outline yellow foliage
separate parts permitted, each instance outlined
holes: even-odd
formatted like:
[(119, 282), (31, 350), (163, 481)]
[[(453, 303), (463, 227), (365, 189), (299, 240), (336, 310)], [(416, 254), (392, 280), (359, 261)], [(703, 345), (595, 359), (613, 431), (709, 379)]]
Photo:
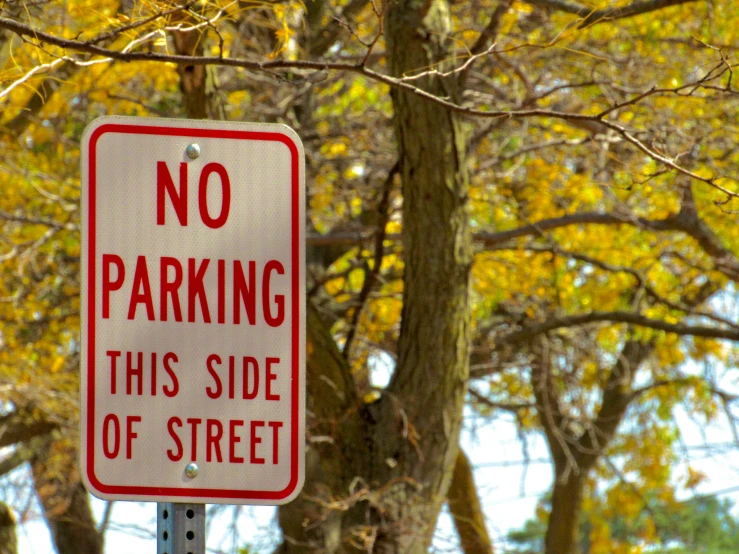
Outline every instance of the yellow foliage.
[(720, 359), (724, 359), (727, 351), (723, 343), (715, 339), (696, 337), (692, 341), (692, 346), (690, 350), (690, 356), (696, 360), (702, 360), (710, 356)]
[(605, 521), (596, 520), (593, 523), (590, 533), (590, 542), (592, 554), (609, 554), (613, 552), (613, 545), (611, 539), (610, 529), (608, 525)]
[(702, 483), (708, 479), (708, 476), (704, 473), (688, 465), (688, 474), (686, 478), (685, 484), (685, 488), (690, 489), (695, 489)]

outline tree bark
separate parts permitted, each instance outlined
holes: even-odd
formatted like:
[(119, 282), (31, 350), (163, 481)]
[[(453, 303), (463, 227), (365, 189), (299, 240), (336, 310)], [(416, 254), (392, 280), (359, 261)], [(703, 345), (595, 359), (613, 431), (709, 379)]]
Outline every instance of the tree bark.
[[(212, 77), (212, 69), (204, 65), (193, 65), (179, 64), (177, 67), (186, 115), (189, 119), (196, 119), (217, 118), (212, 87), (208, 80)], [(204, 52), (205, 31), (199, 29), (195, 30), (173, 31), (172, 35), (176, 54), (190, 56), (202, 56)], [(198, 21), (188, 14), (179, 14), (176, 23), (181, 23), (187, 30), (188, 26), (196, 25)]]
[[(469, 370), (470, 318), (468, 303), (469, 271), (472, 259), (467, 207), (468, 183), (465, 160), (465, 139), (461, 121), (454, 114), (411, 93), (394, 89), (392, 95), (402, 181), (403, 205), (403, 250), (405, 267), (402, 316), (397, 364), (382, 404), (375, 442), (379, 451), (373, 460), (373, 479), (382, 484), (405, 478), (407, 486), (395, 488), (386, 500), (386, 515), (394, 524), (385, 528), (378, 538), (377, 552), (420, 553), (428, 550), (438, 514), (450, 483), (455, 460)], [(451, 24), (447, 1), (399, 0), (388, 4), (384, 18), (389, 70), (395, 78), (434, 67), (443, 72), (453, 61), (453, 49), (448, 36)], [(414, 82), (430, 94), (457, 99), (456, 81), (430, 73)]]
[(0, 554), (18, 554), (17, 546), (16, 523), (15, 516), (9, 507), (0, 501)]
[[(463, 126), (455, 114), (405, 91), (392, 92), (403, 196), (403, 244), (405, 268), (402, 317), (397, 363), (389, 387), (377, 396), (352, 400), (346, 391), (355, 391), (348, 368), (331, 339), (317, 316), (309, 318), (309, 342), (308, 383), (309, 405), (324, 407), (311, 427), (306, 488), (295, 504), (280, 509), (280, 521), (285, 537), (280, 552), (362, 552), (419, 554), (427, 552), (441, 505), (446, 497), (455, 464), (469, 369), (470, 319), (468, 302), (469, 272), (472, 259), (467, 208), (468, 185)], [(388, 5), (384, 17), (389, 67), (394, 76), (435, 67), (443, 72), (453, 61), (453, 46), (448, 39), (450, 15), (447, 1), (400, 0)], [(413, 82), (430, 94), (457, 99), (455, 80), (431, 73)], [(333, 387), (320, 391), (310, 382), (314, 379), (324, 383), (326, 375)], [(325, 407), (319, 396), (343, 399)], [(321, 429), (328, 435), (317, 440), (315, 429)]]
[(572, 472), (566, 475), (557, 476), (553, 489), (551, 511), (545, 539), (545, 554), (579, 554), (579, 524), (582, 505), (584, 482), (584, 475)]
[(65, 439), (48, 443), (38, 451), (35, 459), (31, 465), (35, 488), (38, 496), (58, 554), (103, 554), (103, 537), (97, 528), (92, 512), (88, 493), (81, 483), (77, 465), (77, 458), (75, 450)]
[(486, 527), (484, 514), (474, 480), (474, 474), (472, 466), (465, 452), (459, 448), (451, 482), (447, 497), (448, 504), (460, 541), (460, 545), (464, 554), (494, 554), (492, 541)]

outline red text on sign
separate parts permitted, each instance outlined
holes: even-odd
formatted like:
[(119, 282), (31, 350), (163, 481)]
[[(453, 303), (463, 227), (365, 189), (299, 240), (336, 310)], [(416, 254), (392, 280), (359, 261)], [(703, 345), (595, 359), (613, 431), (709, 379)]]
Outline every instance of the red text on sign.
[[(188, 258), (184, 262), (177, 258), (165, 256), (147, 260), (146, 255), (137, 257), (127, 304), (126, 319), (133, 320), (142, 314), (148, 321), (183, 321), (186, 316), (187, 322), (226, 323), (226, 306), (229, 299), (232, 310), (232, 323), (238, 325), (244, 317), (249, 325), (255, 325), (260, 318), (271, 327), (279, 327), (285, 320), (285, 295), (272, 293), (273, 280), (286, 274), (283, 264), (276, 260), (268, 260), (258, 272), (256, 261), (248, 261), (245, 268), (240, 259), (232, 261)], [(127, 269), (122, 257), (114, 254), (102, 254), (102, 318), (108, 320), (111, 316), (111, 298), (114, 293), (121, 291), (126, 281)], [(206, 287), (208, 276), (215, 276), (216, 287)], [(156, 267), (153, 278), (149, 269), (151, 265)]]
[(206, 462), (216, 462), (262, 464), (269, 462), (274, 465), (279, 464), (279, 433), (284, 424), (279, 421), (254, 420), (250, 421), (232, 419), (224, 421), (219, 419), (183, 418), (172, 416), (167, 423), (167, 429), (173, 445), (166, 453), (170, 461), (179, 462), (189, 453), (189, 461), (196, 462), (204, 456)]
[[(112, 413), (105, 416), (102, 427), (103, 454), (110, 459), (117, 458), (120, 452), (121, 438), (121, 427), (119, 417)], [(138, 435), (133, 428), (133, 423), (140, 423), (142, 419), (140, 416), (125, 416), (125, 425), (126, 459), (132, 459), (133, 441)]]
[[(228, 399), (235, 399), (237, 383), (241, 383), (241, 393), (240, 398), (246, 400), (254, 400), (260, 393), (260, 373), (263, 373), (263, 399), (270, 401), (280, 401), (280, 396), (272, 391), (272, 386), (277, 377), (273, 369), (280, 363), (280, 359), (276, 357), (267, 357), (261, 367), (257, 359), (251, 356), (245, 356), (241, 357), (240, 373), (237, 369), (237, 357), (228, 355), (228, 371), (225, 377), (228, 388)], [(217, 399), (222, 396), (224, 389), (221, 374), (226, 372), (222, 369), (223, 361), (219, 355), (213, 353), (207, 357), (206, 365), (213, 382), (206, 387), (206, 395), (212, 399)]]
[[(202, 168), (199, 180), (198, 197), (198, 204), (201, 220), (207, 227), (215, 229), (224, 226), (228, 219), (231, 201), (231, 188), (229, 176), (224, 166), (218, 163), (212, 162), (207, 164)], [(181, 226), (188, 226), (188, 163), (180, 162), (179, 175), (179, 190), (175, 185), (166, 163), (158, 160), (157, 165), (156, 196), (156, 215), (157, 225), (165, 225), (166, 221), (165, 198), (168, 197)], [(208, 188), (211, 181), (210, 176), (214, 173), (218, 175), (221, 188), (221, 206), (217, 217), (212, 217), (209, 208), (207, 198)]]
[[(142, 396), (144, 392), (145, 373), (147, 376), (149, 385), (146, 389), (147, 395), (156, 396), (160, 385), (164, 395), (168, 397), (175, 397), (179, 391), (179, 382), (173, 366), (179, 361), (176, 353), (168, 352), (162, 355), (155, 352), (146, 354), (139, 352), (108, 350), (106, 354), (110, 365), (110, 391), (112, 395), (118, 394), (118, 380), (125, 381), (125, 389), (121, 392), (130, 395)], [(158, 381), (158, 375), (162, 372), (158, 369), (160, 361), (164, 375), (162, 381)]]

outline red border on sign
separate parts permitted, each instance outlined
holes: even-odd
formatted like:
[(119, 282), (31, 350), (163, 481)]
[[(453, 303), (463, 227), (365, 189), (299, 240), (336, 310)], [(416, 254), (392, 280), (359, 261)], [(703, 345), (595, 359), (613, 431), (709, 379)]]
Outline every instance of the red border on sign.
[[(300, 369), (299, 365), (300, 355), (300, 224), (300, 168), (298, 147), (289, 135), (276, 132), (224, 130), (182, 127), (170, 127), (109, 123), (96, 128), (89, 137), (88, 182), (88, 203), (89, 207), (88, 230), (89, 243), (88, 248), (87, 286), (88, 292), (87, 321), (87, 429), (86, 473), (90, 484), (103, 494), (116, 494), (157, 497), (219, 498), (249, 500), (283, 500), (294, 492), (299, 480), (299, 453)], [(292, 356), (290, 481), (285, 489), (280, 491), (236, 490), (198, 488), (177, 488), (107, 485), (99, 481), (94, 473), (95, 435), (95, 382), (96, 282), (96, 229), (97, 143), (104, 133), (116, 133), (167, 136), (179, 136), (280, 142), (286, 145), (291, 153), (292, 265)]]

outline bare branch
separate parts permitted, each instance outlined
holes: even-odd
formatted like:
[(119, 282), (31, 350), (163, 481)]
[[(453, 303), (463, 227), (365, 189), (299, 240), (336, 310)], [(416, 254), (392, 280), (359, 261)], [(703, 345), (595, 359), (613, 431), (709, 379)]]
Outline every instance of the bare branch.
[(493, 13), (487, 25), (478, 38), (474, 45), (471, 47), (470, 52), (473, 55), (479, 54), (486, 50), (488, 45), (496, 40), (502, 19), (512, 4), (512, 0), (500, 0)]
[(515, 414), (517, 414), (521, 411), (536, 408), (538, 404), (532, 403), (506, 403), (496, 402), (490, 399), (473, 388), (469, 388), (468, 392), (476, 401), (481, 403), (490, 408), (496, 409)]
[(638, 0), (627, 5), (619, 7), (599, 9), (595, 9), (565, 0), (522, 0), (526, 3), (565, 12), (584, 18), (578, 25), (578, 29), (609, 21), (631, 17), (647, 13), (668, 7), (696, 1), (697, 0)]
[[(607, 112), (595, 115), (577, 114), (545, 109), (513, 110), (494, 110), (490, 111), (465, 107), (405, 82), (402, 78), (396, 78), (369, 69), (362, 63), (296, 61), (288, 60), (256, 61), (220, 56), (198, 56), (176, 55), (153, 52), (132, 52), (132, 43), (121, 51), (114, 50), (74, 39), (65, 39), (49, 33), (42, 32), (22, 23), (0, 17), (0, 27), (22, 36), (74, 51), (103, 56), (109, 60), (167, 62), (194, 66), (199, 65), (217, 65), (242, 68), (265, 72), (277, 69), (295, 69), (325, 71), (336, 70), (359, 73), (373, 80), (404, 90), (464, 116), (478, 118), (520, 118), (545, 117), (576, 122), (595, 122), (615, 132), (649, 157), (674, 171), (706, 184), (722, 192), (728, 199), (739, 198), (739, 194), (718, 183), (722, 179), (729, 179), (722, 176), (704, 177), (680, 165), (673, 159), (648, 146), (625, 127), (613, 121), (603, 119)], [(718, 79), (722, 73), (713, 74), (695, 82), (694, 86), (702, 86), (709, 80)], [(64, 57), (69, 61), (80, 63), (70, 58)], [(99, 59), (96, 63), (105, 62)]]
[(395, 177), (400, 169), (400, 162), (396, 162), (389, 172), (381, 190), (381, 196), (377, 210), (378, 216), (377, 231), (375, 235), (375, 244), (373, 264), (371, 271), (364, 271), (364, 282), (358, 298), (342, 353), (345, 358), (349, 359), (352, 343), (358, 328), (360, 318), (365, 304), (378, 278), (384, 256), (384, 245), (386, 229), (390, 214), (390, 195)]
[(20, 442), (27, 441), (38, 436), (47, 434), (52, 431), (59, 428), (58, 423), (48, 420), (40, 419), (27, 411), (23, 410), (18, 412), (13, 412), (4, 416), (0, 417), (0, 448), (13, 445)]
[(589, 313), (558, 317), (554, 317), (546, 321), (536, 324), (528, 325), (519, 330), (500, 337), (496, 342), (502, 345), (516, 344), (530, 339), (536, 336), (558, 329), (580, 326), (595, 323), (625, 323), (685, 336), (691, 336), (739, 341), (739, 330), (679, 323), (675, 324), (645, 316), (639, 313), (618, 311), (600, 312), (593, 311)]

